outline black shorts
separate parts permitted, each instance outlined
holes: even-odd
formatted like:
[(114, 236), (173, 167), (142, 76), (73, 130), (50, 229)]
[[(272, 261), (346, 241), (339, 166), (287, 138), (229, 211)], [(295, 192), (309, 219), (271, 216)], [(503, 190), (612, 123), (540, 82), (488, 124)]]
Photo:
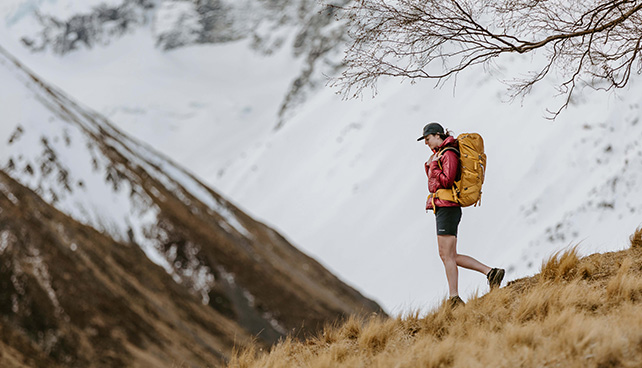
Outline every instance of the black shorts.
[(452, 235), (457, 236), (458, 228), (462, 215), (461, 207), (437, 207), (435, 214), (436, 220), (437, 235)]

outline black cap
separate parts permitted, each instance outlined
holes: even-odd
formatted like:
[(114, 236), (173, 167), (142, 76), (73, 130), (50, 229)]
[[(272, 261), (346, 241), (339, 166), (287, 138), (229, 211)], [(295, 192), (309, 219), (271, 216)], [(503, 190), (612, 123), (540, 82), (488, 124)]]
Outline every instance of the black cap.
[(428, 124), (423, 128), (423, 135), (416, 140), (419, 141), (424, 140), (427, 135), (439, 133), (444, 134), (444, 129), (439, 123), (433, 122)]

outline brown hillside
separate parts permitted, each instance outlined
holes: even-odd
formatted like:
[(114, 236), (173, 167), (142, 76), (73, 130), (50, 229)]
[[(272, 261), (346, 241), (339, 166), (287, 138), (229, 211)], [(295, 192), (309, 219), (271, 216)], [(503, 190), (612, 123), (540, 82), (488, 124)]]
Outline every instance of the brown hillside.
[[(45, 203), (41, 198), (0, 171), (0, 368), (44, 367), (210, 367), (223, 365), (235, 347), (243, 347), (253, 342), (266, 346), (259, 333), (248, 332), (248, 326), (262, 322), (257, 318), (253, 320), (251, 306), (239, 311), (233, 302), (226, 306), (204, 304), (201, 298), (176, 281), (161, 267), (151, 262), (137, 245), (117, 242), (94, 229), (79, 223)], [(292, 304), (286, 311), (292, 311), (291, 319), (282, 319), (300, 335), (302, 326), (313, 332), (314, 322), (341, 317), (341, 306), (331, 313), (327, 312), (332, 299), (325, 295), (335, 284), (346, 290), (346, 294), (331, 295), (339, 302), (353, 303), (358, 294), (340, 282), (303, 254), (291, 251), (291, 246), (270, 229), (259, 224), (255, 234), (271, 235), (270, 252), (257, 252), (257, 256), (266, 257), (282, 248), (282, 258), (274, 256), (271, 261), (284, 266), (292, 256), (310, 264), (309, 271), (317, 274), (317, 280), (332, 287), (315, 289), (306, 276), (296, 281), (302, 286), (279, 290), (267, 277), (257, 286), (265, 289), (266, 297), (278, 300), (287, 296)], [(328, 303), (306, 313), (298, 299), (308, 297), (308, 303), (325, 299)], [(236, 292), (225, 283), (219, 294), (212, 290), (212, 299), (219, 302)], [(230, 247), (216, 257), (242, 258), (226, 240), (218, 240), (218, 244)], [(196, 233), (192, 231), (184, 236), (200, 236), (210, 241), (217, 233)], [(261, 294), (256, 292), (255, 307), (268, 311), (266, 307), (279, 304), (259, 304)], [(262, 265), (244, 270), (245, 274), (260, 274)], [(188, 227), (174, 230), (175, 235), (192, 228)], [(175, 216), (181, 217), (180, 207), (175, 206)], [(296, 283), (285, 278), (281, 283)], [(273, 272), (273, 278), (285, 275)], [(172, 203), (169, 195), (164, 203)]]
[(242, 346), (253, 338), (233, 321), (216, 312), (183, 287), (172, 280), (165, 270), (151, 262), (137, 246), (118, 243), (89, 227), (81, 225), (48, 205), (32, 192), (17, 183), (0, 170), (0, 367), (171, 367), (178, 363), (201, 367), (220, 365), (233, 346)]
[(318, 337), (299, 343), (287, 338), (268, 353), (258, 353), (256, 348), (240, 352), (228, 366), (236, 368), (251, 367), (538, 367), (642, 367), (642, 228), (631, 237), (631, 249), (579, 258), (575, 249), (560, 253), (543, 263), (541, 271), (538, 275), (511, 282), (505, 287), (467, 301), (466, 306), (452, 310), (443, 304), (422, 318), (416, 314), (394, 318), (374, 316), (368, 319), (352, 318), (342, 325), (327, 327)]

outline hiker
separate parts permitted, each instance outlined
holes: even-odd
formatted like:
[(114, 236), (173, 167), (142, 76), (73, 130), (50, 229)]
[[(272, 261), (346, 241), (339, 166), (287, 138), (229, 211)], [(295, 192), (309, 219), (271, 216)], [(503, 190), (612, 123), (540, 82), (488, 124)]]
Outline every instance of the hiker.
[(491, 289), (499, 287), (504, 276), (505, 270), (498, 268), (491, 268), (471, 257), (466, 255), (458, 254), (456, 249), (458, 227), (462, 214), (460, 203), (434, 197), (438, 189), (449, 189), (453, 187), (460, 168), (459, 151), (458, 141), (452, 136), (450, 131), (446, 130), (438, 123), (433, 122), (426, 125), (423, 130), (423, 134), (417, 141), (424, 140), (425, 144), (432, 150), (433, 154), (425, 164), (425, 170), (428, 177), (428, 188), (430, 193), (426, 205), (426, 210), (433, 210), (435, 214), (439, 254), (444, 266), (449, 288), (449, 304), (453, 307), (465, 304), (458, 294), (458, 266), (477, 271), (485, 274)]

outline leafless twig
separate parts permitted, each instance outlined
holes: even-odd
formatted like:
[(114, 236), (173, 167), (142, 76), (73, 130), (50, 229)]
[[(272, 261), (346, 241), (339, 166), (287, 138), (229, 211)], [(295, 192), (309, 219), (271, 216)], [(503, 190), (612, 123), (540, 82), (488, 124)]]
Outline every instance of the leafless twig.
[(564, 79), (558, 86), (559, 92), (566, 97), (563, 105), (550, 113), (553, 119), (569, 104), (577, 86), (581, 83), (595, 88), (608, 90), (625, 87), (633, 73), (642, 73), (642, 59), (640, 55), (642, 40), (642, 0), (355, 0), (350, 6), (341, 8), (350, 25), (349, 34), (351, 41), (344, 58), (345, 68), (342, 74), (331, 82), (346, 99), (360, 96), (365, 88), (372, 88), (376, 93), (376, 82), (380, 76), (391, 76), (412, 79), (434, 79), (440, 84), (464, 70), (476, 65), (487, 64), (500, 55), (513, 53), (524, 54), (539, 51), (545, 58), (545, 62), (525, 78), (517, 78), (511, 81), (511, 97), (524, 96), (537, 83), (554, 71)]

